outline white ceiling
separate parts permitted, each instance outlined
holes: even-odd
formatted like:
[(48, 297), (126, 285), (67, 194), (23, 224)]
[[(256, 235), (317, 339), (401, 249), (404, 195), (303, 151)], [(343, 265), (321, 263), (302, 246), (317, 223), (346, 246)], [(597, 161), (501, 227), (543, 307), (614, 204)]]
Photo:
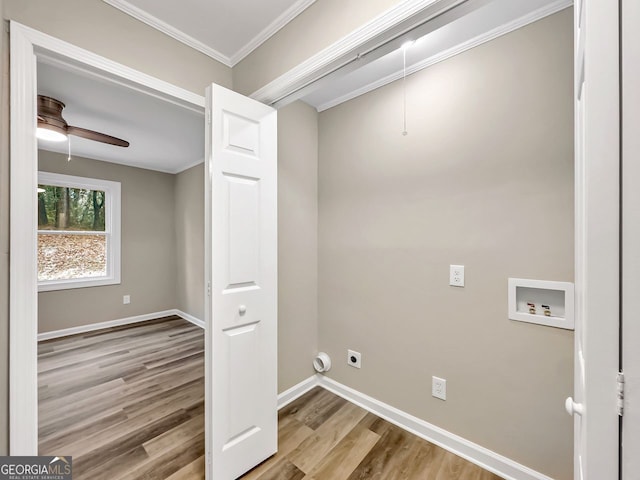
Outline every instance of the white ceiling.
[[(202, 112), (192, 110), (99, 77), (60, 65), (55, 65), (39, 60), (38, 65), (38, 93), (58, 99), (66, 105), (63, 115), (68, 124), (104, 133), (129, 141), (131, 145), (126, 148), (109, 145), (71, 135), (71, 156), (78, 156), (171, 173), (177, 173), (199, 163), (204, 160), (204, 116)], [(63, 153), (67, 153), (67, 142), (50, 142), (39, 140), (38, 145), (40, 149)]]
[(173, 0), (102, 0), (107, 3), (229, 66), (235, 65), (313, 3), (315, 0), (184, 0), (178, 2)]

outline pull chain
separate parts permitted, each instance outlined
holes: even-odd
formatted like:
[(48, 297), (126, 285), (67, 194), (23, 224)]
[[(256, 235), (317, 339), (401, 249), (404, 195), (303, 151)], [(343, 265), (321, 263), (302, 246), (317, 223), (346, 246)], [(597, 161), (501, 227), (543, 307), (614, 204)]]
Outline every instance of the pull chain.
[(71, 160), (71, 152), (70, 139), (70, 135), (67, 135), (68, 143), (68, 156), (67, 161), (70, 162)]

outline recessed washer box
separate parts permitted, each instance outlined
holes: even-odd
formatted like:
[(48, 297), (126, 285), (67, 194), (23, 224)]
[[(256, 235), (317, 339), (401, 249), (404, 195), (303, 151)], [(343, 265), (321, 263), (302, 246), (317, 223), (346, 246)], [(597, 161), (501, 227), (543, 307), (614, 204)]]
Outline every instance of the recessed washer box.
[(574, 316), (574, 284), (570, 282), (565, 282), (512, 278), (508, 279), (508, 306), (509, 318), (513, 320), (560, 328), (573, 330), (575, 325)]

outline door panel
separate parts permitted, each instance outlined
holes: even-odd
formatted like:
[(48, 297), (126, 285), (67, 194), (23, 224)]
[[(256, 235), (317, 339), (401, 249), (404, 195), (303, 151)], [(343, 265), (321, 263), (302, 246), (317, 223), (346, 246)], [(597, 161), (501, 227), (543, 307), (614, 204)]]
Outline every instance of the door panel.
[(211, 292), (209, 308), (212, 322), (206, 337), (212, 348), (207, 363), (210, 395), (208, 426), (211, 430), (211, 442), (207, 446), (210, 462), (207, 469), (209, 479), (224, 480), (236, 478), (276, 452), (277, 446), (277, 184), (276, 113), (274, 109), (214, 84), (207, 92), (207, 105), (211, 121), (208, 125), (207, 176), (211, 183), (208, 209), (212, 246), (207, 259)]
[(231, 293), (230, 289), (249, 286), (260, 288), (258, 278), (260, 268), (259, 264), (260, 196), (260, 179), (247, 178), (224, 174), (225, 186), (228, 192), (229, 214), (229, 234), (226, 240), (229, 256), (227, 293)]

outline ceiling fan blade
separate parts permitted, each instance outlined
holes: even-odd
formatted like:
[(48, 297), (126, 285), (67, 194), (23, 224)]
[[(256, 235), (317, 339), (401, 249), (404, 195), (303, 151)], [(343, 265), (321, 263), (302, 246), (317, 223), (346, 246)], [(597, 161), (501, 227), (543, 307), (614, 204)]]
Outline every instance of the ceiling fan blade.
[(130, 142), (109, 135), (94, 131), (78, 127), (72, 126), (67, 126), (67, 134), (73, 135), (91, 140), (109, 144), (122, 147), (128, 147)]

